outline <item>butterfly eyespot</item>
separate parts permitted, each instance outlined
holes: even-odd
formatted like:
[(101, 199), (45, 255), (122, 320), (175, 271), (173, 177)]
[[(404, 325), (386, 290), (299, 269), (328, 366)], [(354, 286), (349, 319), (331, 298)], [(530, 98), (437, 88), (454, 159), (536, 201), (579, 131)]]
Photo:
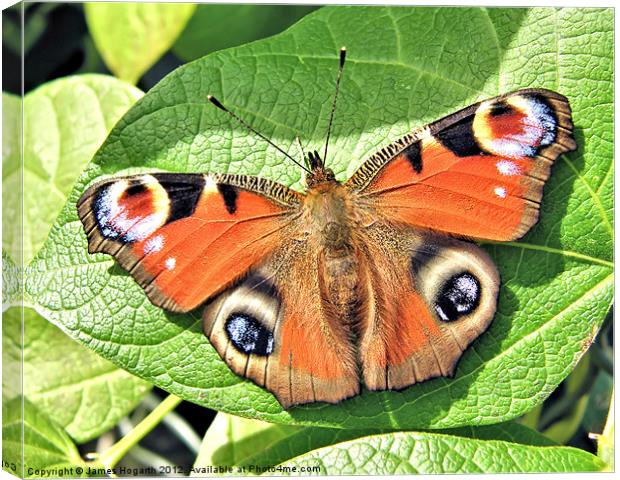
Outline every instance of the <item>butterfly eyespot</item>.
[(125, 244), (143, 240), (165, 224), (170, 211), (170, 200), (167, 192), (154, 176), (146, 175), (130, 181), (126, 180), (116, 181), (102, 187), (97, 193), (93, 206), (93, 210), (100, 233), (106, 238), (120, 241)]
[(268, 356), (273, 352), (274, 344), (274, 340), (273, 333), (266, 328), (255, 318), (244, 313), (231, 313), (225, 323), (225, 330), (233, 346), (242, 353), (263, 356)]
[(477, 111), (472, 124), (475, 136), (483, 151), (498, 156), (510, 158), (532, 158), (539, 154), (541, 148), (551, 145), (556, 139), (558, 128), (558, 117), (544, 96), (533, 94), (514, 95), (502, 101), (491, 101), (483, 102)]
[(453, 276), (443, 284), (434, 307), (440, 319), (446, 322), (454, 321), (461, 317), (474, 311), (477, 307), (480, 301), (480, 281), (469, 272), (464, 272)]

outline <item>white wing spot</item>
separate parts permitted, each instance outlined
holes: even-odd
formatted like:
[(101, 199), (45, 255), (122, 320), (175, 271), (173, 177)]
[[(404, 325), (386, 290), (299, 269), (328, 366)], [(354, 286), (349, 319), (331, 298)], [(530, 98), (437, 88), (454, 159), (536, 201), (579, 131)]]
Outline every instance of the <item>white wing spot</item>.
[(166, 259), (165, 264), (166, 269), (171, 270), (176, 266), (176, 259), (173, 257), (169, 257), (171, 258)]
[(503, 187), (495, 187), (494, 191), (495, 195), (501, 198), (506, 198), (507, 194), (506, 189)]
[(503, 175), (512, 176), (521, 174), (521, 171), (518, 165), (510, 161), (506, 160), (501, 160), (496, 163), (497, 170)]
[(145, 243), (144, 248), (144, 254), (156, 253), (162, 250), (164, 243), (164, 239), (162, 235), (158, 235), (151, 238)]
[(205, 178), (205, 182), (204, 191), (206, 193), (213, 193), (218, 191), (217, 186), (217, 182), (209, 175), (208, 174)]

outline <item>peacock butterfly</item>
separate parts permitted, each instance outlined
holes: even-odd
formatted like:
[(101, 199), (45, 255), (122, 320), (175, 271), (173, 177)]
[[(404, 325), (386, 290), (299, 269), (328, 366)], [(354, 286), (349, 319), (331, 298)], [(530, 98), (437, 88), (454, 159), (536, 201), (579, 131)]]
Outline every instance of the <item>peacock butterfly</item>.
[[(465, 349), (490, 325), (495, 313), (500, 282), (498, 271), (486, 252), (468, 240), (510, 241), (522, 237), (537, 221), (544, 184), (556, 157), (575, 148), (569, 103), (563, 95), (544, 89), (524, 89), (480, 102), (407, 134), (369, 157), (346, 183), (340, 183), (325, 165), (329, 133), (322, 158), (316, 151), (304, 156), (302, 165), (277, 146), (278, 150), (305, 169), (306, 194), (301, 194), (271, 180), (243, 175), (154, 173), (102, 180), (87, 189), (76, 205), (87, 236), (89, 252), (108, 252), (141, 285), (154, 305), (175, 312), (187, 312), (203, 305), (203, 330), (216, 350), (234, 372), (270, 390), (284, 407), (318, 401), (335, 403), (359, 393), (362, 383), (369, 390), (401, 389), (430, 378), (452, 375)], [(345, 56), (343, 47), (330, 120), (331, 128)], [(213, 97), (208, 100), (269, 142)]]

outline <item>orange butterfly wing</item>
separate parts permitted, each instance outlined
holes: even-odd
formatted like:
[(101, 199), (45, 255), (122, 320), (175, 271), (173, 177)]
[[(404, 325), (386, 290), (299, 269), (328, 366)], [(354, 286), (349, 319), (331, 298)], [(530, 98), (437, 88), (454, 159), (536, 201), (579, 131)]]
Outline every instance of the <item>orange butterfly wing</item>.
[(365, 267), (361, 272), (360, 284), (363, 288), (364, 314), (360, 320), (359, 348), (364, 384), (371, 390), (399, 389), (439, 376), (452, 376), (459, 359), (469, 344), (489, 326), (495, 313), (499, 283), (499, 275), (490, 257), (476, 245), (440, 234), (405, 226), (376, 222), (363, 233), (368, 237)]
[(204, 332), (218, 352), (234, 372), (255, 382), (272, 392), (283, 407), (317, 401), (337, 402), (358, 393), (360, 388), (354, 345), (351, 340), (351, 327), (332, 311), (321, 292), (320, 277), (317, 273), (318, 251), (302, 241), (285, 242), (240, 281), (224, 291), (207, 304), (203, 316)]
[(456, 240), (450, 236), (506, 241), (522, 237), (536, 223), (544, 184), (549, 175), (551, 165), (560, 154), (575, 149), (570, 109), (565, 97), (547, 90), (532, 89), (515, 92), (476, 104), (405, 136), (368, 159), (345, 185), (355, 191), (360, 205), (373, 212), (376, 220), (365, 230), (368, 268), (363, 274), (364, 295), (366, 316), (362, 319), (359, 345), (364, 383), (371, 390), (399, 389), (436, 376), (450, 376), (466, 347), (489, 326), (495, 314), (500, 277), (490, 257), (476, 245)]
[(186, 312), (206, 303), (203, 318), (204, 332), (221, 356), (235, 373), (268, 387), (284, 406), (320, 400), (336, 402), (360, 391), (353, 350), (347, 330), (338, 319), (322, 310), (316, 264), (316, 251), (299, 239), (301, 196), (279, 184), (254, 177), (212, 174), (208, 175), (157, 173), (105, 180), (90, 187), (78, 201), (78, 212), (88, 237), (89, 251), (109, 253), (141, 284), (153, 304), (171, 311)]
[(515, 92), (473, 105), (402, 138), (370, 158), (347, 183), (352, 187), (361, 190), (361, 194), (388, 218), (394, 221), (472, 238), (505, 241), (521, 238), (536, 222), (544, 183), (549, 176), (551, 164), (560, 154), (577, 148), (573, 139), (570, 108), (565, 97), (547, 90), (532, 89)]
[(298, 194), (278, 184), (251, 177), (228, 175), (166, 174), (139, 175), (108, 180), (95, 184), (86, 191), (78, 202), (78, 212), (88, 236), (90, 253), (101, 252), (113, 255), (144, 289), (154, 304), (171, 311), (182, 312), (192, 310), (246, 272), (281, 242), (280, 231), (287, 224), (298, 199)]

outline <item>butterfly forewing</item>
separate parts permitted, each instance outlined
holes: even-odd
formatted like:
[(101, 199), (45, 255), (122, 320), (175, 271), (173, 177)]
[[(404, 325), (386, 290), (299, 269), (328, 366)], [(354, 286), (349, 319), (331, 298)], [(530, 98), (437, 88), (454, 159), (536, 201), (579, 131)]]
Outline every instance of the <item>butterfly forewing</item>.
[(281, 230), (290, 220), (299, 201), (298, 194), (278, 184), (253, 177), (242, 176), (156, 173), (111, 179), (95, 184), (85, 192), (78, 203), (78, 212), (88, 237), (90, 253), (103, 252), (113, 255), (124, 269), (128, 271), (144, 289), (152, 302), (168, 310), (182, 312), (191, 310), (244, 274), (281, 243)]
[(553, 161), (561, 154), (575, 149), (570, 108), (565, 97), (547, 90), (530, 88), (478, 103), (412, 133), (383, 149), (365, 162), (347, 184), (371, 200), (376, 208), (394, 221), (472, 238), (507, 241), (522, 237), (537, 220), (544, 182), (548, 178)]

